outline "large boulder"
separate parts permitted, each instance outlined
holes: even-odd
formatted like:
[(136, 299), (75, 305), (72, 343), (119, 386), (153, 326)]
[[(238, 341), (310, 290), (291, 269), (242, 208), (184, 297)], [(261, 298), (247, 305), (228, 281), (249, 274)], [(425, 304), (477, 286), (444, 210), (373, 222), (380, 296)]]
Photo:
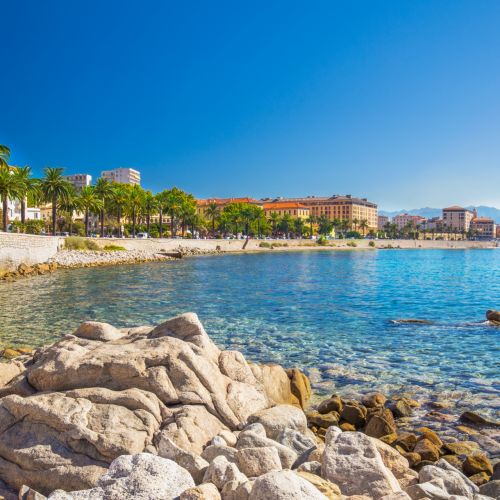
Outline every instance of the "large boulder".
[(299, 369), (296, 368), (287, 370), (287, 374), (290, 380), (290, 387), (292, 395), (291, 403), (304, 409), (307, 407), (312, 394), (311, 384), (308, 377), (302, 372)]
[(326, 444), (322, 460), (322, 477), (339, 486), (343, 495), (349, 496), (356, 495), (363, 495), (377, 499), (387, 495), (401, 491), (401, 487), (392, 472), (386, 467), (376, 446), (369, 437), (359, 432), (343, 432), (335, 427), (330, 427), (326, 433), (325, 444)]
[(3, 387), (13, 380), (16, 377), (22, 373), (25, 369), (24, 365), (20, 361), (14, 360), (9, 362), (5, 363), (0, 362), (0, 388)]
[(300, 432), (305, 433), (307, 429), (307, 420), (303, 411), (295, 406), (287, 405), (277, 405), (277, 406), (259, 411), (255, 413), (248, 418), (248, 423), (259, 423), (263, 425), (266, 431), (267, 438), (276, 439), (281, 432), (286, 429), (292, 429)]
[(187, 471), (172, 461), (146, 453), (134, 455), (123, 455), (113, 461), (107, 473), (101, 477), (94, 488), (88, 490), (74, 491), (67, 493), (59, 491), (53, 492), (48, 498), (52, 500), (83, 500), (100, 499), (149, 500), (155, 498), (166, 500), (172, 500), (178, 498), (182, 492), (195, 486), (193, 479)]
[(327, 500), (327, 497), (321, 493), (313, 484), (292, 471), (278, 471), (274, 472), (270, 472), (257, 478), (249, 496), (249, 500)]

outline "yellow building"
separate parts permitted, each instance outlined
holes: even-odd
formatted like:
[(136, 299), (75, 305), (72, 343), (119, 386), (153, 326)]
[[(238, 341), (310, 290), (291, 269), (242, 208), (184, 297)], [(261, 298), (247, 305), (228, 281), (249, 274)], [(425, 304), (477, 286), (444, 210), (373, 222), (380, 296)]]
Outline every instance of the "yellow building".
[[(377, 205), (369, 201), (365, 198), (357, 198), (349, 195), (343, 196), (321, 197), (312, 196), (301, 198), (291, 198), (272, 200), (275, 201), (286, 201), (299, 203), (310, 209), (310, 214), (316, 218), (325, 217), (329, 220), (333, 220), (346, 221), (353, 229), (360, 229), (362, 221), (366, 221), (367, 226), (365, 230), (377, 230), (378, 226), (378, 220)], [(353, 227), (357, 225), (357, 228)]]
[(281, 217), (288, 215), (293, 218), (306, 219), (310, 216), (310, 209), (301, 203), (284, 201), (277, 202), (263, 203), (263, 209), (266, 217), (269, 217), (272, 213), (276, 213)]

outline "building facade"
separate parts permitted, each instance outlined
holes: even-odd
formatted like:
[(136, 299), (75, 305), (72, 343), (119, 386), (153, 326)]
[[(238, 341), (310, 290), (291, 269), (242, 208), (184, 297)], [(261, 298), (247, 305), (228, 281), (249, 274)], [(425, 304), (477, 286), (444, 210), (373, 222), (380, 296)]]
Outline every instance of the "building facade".
[(475, 216), (474, 212), (459, 206), (452, 206), (443, 209), (443, 225), (447, 228), (461, 232), (468, 232), (470, 228), (471, 221)]
[(494, 220), (490, 218), (484, 217), (476, 217), (471, 221), (470, 228), (471, 236), (476, 239), (485, 240), (491, 240), (496, 238), (496, 225)]
[(377, 219), (378, 223), (377, 226), (378, 230), (385, 230), (385, 227), (390, 221), (389, 217), (384, 215), (378, 215)]
[(104, 171), (101, 172), (101, 177), (110, 181), (122, 184), (140, 185), (141, 179), (140, 172), (134, 169), (130, 168), (116, 168), (116, 169)]
[(198, 199), (196, 202), (196, 210), (198, 215), (205, 217), (207, 209), (211, 204), (215, 203), (218, 209), (222, 211), (224, 207), (230, 204), (235, 203), (252, 204), (260, 206), (263, 205), (258, 200), (248, 197), (243, 197), (239, 198), (218, 198)]
[(397, 227), (399, 231), (411, 224), (415, 228), (425, 222), (425, 218), (417, 215), (412, 215), (405, 213), (399, 214), (393, 217), (392, 221)]
[(83, 187), (90, 186), (92, 181), (92, 176), (88, 174), (72, 174), (64, 177), (74, 186), (77, 191), (80, 191)]
[(289, 202), (284, 201), (280, 202), (263, 203), (262, 207), (266, 216), (266, 217), (270, 217), (272, 213), (276, 213), (281, 217), (288, 215), (293, 218), (297, 218), (305, 220), (309, 218), (310, 214), (310, 208), (306, 206), (296, 202)]
[(286, 201), (299, 203), (310, 209), (310, 215), (317, 218), (324, 217), (331, 221), (336, 220), (347, 222), (352, 228), (357, 229), (355, 226), (361, 227), (361, 222), (366, 220), (367, 230), (378, 230), (378, 220), (377, 205), (369, 201), (365, 198), (357, 198), (350, 195), (335, 195), (330, 197), (318, 197), (312, 196), (301, 198), (280, 198), (272, 200), (264, 200), (270, 202)]

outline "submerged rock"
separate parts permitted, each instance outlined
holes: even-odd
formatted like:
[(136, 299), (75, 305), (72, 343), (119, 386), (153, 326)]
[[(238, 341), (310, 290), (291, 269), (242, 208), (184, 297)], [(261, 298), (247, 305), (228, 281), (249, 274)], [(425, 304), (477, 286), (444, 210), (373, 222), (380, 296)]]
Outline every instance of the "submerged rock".
[(488, 321), (494, 325), (500, 325), (500, 311), (492, 310), (488, 310), (486, 313), (486, 317)]

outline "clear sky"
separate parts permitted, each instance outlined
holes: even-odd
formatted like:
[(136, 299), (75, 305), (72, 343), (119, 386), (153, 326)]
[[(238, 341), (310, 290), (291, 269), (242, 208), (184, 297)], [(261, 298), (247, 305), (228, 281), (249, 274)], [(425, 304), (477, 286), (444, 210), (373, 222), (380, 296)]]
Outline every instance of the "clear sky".
[(425, 0), (225, 1), (0, 0), (2, 14), (0, 100), (0, 142), (12, 148), (12, 164), (30, 164), (38, 174), (43, 166), (64, 166), (68, 173), (90, 173), (95, 177), (104, 169), (128, 165), (141, 170), (144, 187), (155, 190), (176, 185), (199, 196), (290, 196), (347, 193), (367, 197), (386, 209), (463, 204), (500, 205), (500, 1)]

